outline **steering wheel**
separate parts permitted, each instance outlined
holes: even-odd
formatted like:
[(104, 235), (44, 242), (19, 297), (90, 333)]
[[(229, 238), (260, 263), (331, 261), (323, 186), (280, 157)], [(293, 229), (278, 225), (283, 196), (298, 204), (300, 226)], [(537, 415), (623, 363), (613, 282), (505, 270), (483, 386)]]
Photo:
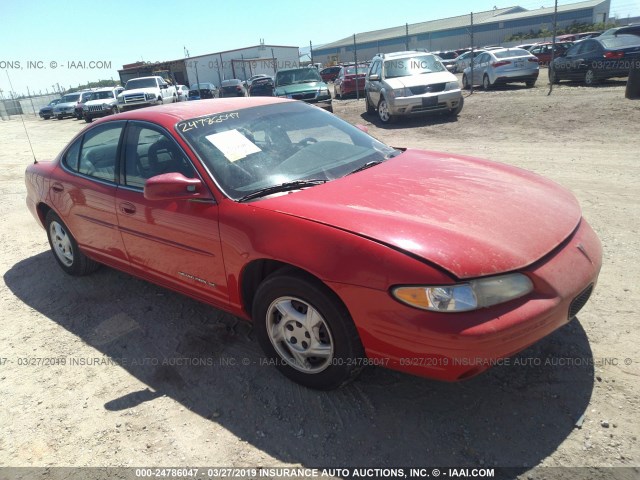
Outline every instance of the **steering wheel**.
[(312, 144), (318, 143), (318, 140), (312, 137), (306, 137), (297, 142), (297, 145), (299, 145), (303, 147), (305, 147)]

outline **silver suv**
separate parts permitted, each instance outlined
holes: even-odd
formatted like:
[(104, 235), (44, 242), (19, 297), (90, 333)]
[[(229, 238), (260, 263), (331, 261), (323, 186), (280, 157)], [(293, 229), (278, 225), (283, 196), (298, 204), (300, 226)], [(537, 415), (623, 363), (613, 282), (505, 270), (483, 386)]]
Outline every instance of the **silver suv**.
[(88, 123), (92, 122), (93, 118), (119, 113), (117, 98), (117, 95), (121, 93), (124, 89), (123, 87), (110, 87), (108, 88), (103, 88), (93, 91), (91, 96), (83, 105), (83, 118)]
[(366, 77), (365, 92), (367, 113), (372, 114), (376, 111), (382, 123), (390, 123), (398, 116), (441, 112), (445, 112), (455, 116), (462, 110), (463, 104), (462, 93), (457, 79), (433, 54), (416, 51), (406, 51), (394, 53), (379, 54), (374, 57)]

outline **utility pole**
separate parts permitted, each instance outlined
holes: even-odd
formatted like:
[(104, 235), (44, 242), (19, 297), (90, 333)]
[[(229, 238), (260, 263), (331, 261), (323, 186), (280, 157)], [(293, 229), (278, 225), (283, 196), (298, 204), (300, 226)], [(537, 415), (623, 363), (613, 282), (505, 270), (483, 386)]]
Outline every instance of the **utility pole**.
[(473, 12), (471, 12), (470, 17), (470, 34), (471, 44), (470, 67), (470, 77), (472, 77), (468, 80), (470, 87), (470, 94), (473, 94), (474, 89), (473, 85), (474, 71), (474, 31), (473, 16)]
[(405, 45), (407, 52), (409, 49), (409, 36), (408, 23), (406, 23), (405, 26)]
[[(357, 35), (353, 34), (354, 50), (354, 61), (355, 69), (356, 97), (358, 101), (360, 99), (359, 94), (359, 86), (358, 71), (357, 50), (356, 36)], [(349, 67), (345, 67), (343, 68), (347, 68)]]
[(548, 97), (552, 93), (553, 87), (553, 81), (551, 81), (551, 76), (550, 74), (554, 60), (555, 56), (556, 43), (557, 25), (557, 12), (558, 2), (559, 1), (555, 0), (554, 14), (553, 27), (553, 33), (552, 46), (551, 59), (548, 66), (549, 79), (550, 89), (549, 87)]
[(313, 65), (314, 64), (313, 53), (312, 44), (311, 39), (309, 42), (310, 50), (309, 52), (311, 64)]

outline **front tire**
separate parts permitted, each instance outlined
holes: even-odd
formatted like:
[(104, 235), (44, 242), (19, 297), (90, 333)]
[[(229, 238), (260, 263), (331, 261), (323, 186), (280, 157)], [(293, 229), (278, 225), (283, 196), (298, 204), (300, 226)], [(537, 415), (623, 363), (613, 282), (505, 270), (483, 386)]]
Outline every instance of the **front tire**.
[(47, 215), (45, 221), (46, 229), (50, 246), (55, 259), (65, 273), (75, 276), (79, 276), (86, 275), (93, 272), (99, 268), (100, 264), (90, 259), (80, 251), (76, 242), (66, 226), (55, 212), (52, 209)]
[(381, 97), (377, 108), (378, 112), (378, 116), (380, 120), (383, 124), (388, 124), (392, 123), (395, 119), (393, 115), (389, 111), (388, 103), (384, 97)]
[(323, 390), (330, 390), (341, 386), (355, 378), (362, 368), (358, 359), (364, 358), (364, 352), (356, 329), (347, 310), (334, 293), (319, 281), (305, 274), (291, 272), (273, 274), (264, 281), (257, 290), (253, 306), (253, 319), (258, 340), (265, 353), (285, 376), (306, 387)]

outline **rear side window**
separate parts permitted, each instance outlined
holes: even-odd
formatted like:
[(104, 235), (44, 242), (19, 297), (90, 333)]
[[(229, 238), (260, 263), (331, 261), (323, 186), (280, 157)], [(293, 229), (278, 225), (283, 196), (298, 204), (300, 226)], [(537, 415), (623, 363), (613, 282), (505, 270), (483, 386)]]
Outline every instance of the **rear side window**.
[(80, 148), (82, 141), (82, 137), (74, 142), (69, 148), (65, 154), (62, 160), (64, 166), (73, 171), (76, 172), (78, 171), (78, 163)]

